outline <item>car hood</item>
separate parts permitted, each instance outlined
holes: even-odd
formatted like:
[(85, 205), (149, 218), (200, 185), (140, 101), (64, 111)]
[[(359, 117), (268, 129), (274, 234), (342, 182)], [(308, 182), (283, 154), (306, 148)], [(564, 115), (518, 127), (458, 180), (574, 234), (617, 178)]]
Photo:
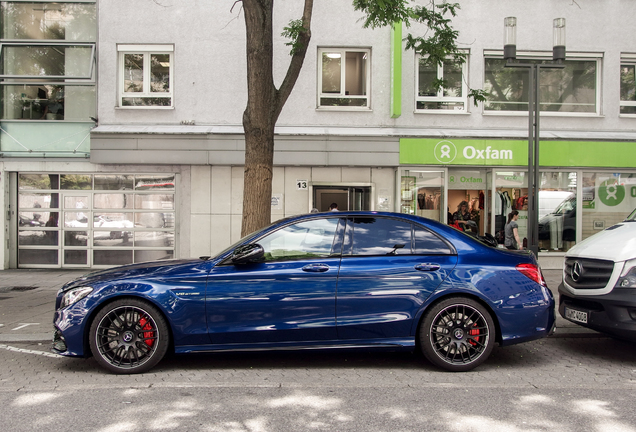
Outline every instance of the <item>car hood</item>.
[(566, 256), (573, 257), (601, 259), (618, 262), (636, 258), (636, 222), (624, 222), (608, 228), (584, 240), (576, 245), (567, 252)]
[(163, 260), (127, 265), (93, 272), (86, 274), (75, 280), (70, 282), (64, 286), (63, 290), (75, 286), (82, 284), (92, 284), (119, 279), (123, 279), (134, 278), (142, 276), (147, 277), (160, 277), (165, 274), (170, 274), (182, 270), (187, 267), (202, 266), (208, 262), (198, 258), (186, 259)]

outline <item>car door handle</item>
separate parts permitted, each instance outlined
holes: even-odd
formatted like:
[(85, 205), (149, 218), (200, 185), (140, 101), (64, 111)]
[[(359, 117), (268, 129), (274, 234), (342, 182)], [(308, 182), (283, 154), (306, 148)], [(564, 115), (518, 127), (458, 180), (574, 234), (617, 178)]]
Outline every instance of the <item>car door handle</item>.
[(310, 264), (303, 267), (302, 270), (306, 272), (325, 272), (329, 270), (329, 266), (325, 264)]
[(442, 267), (438, 264), (426, 263), (422, 264), (415, 265), (415, 269), (421, 271), (436, 271), (440, 269)]

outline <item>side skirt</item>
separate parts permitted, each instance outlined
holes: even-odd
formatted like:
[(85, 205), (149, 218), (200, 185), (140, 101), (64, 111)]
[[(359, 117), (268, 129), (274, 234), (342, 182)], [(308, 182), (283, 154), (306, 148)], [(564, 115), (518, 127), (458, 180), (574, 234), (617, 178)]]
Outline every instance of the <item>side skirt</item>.
[(412, 350), (415, 346), (415, 340), (411, 338), (403, 339), (386, 339), (370, 341), (366, 340), (323, 341), (309, 342), (269, 343), (247, 344), (200, 345), (176, 346), (175, 353), (180, 354), (200, 352), (255, 351), (273, 351), (316, 350), (351, 349)]

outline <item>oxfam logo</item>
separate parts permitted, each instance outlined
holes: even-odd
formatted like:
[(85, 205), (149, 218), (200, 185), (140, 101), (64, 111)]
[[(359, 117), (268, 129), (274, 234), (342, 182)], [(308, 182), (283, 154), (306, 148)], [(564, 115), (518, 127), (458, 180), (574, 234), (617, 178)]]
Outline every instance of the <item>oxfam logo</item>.
[(608, 180), (600, 184), (598, 191), (599, 198), (602, 203), (607, 206), (611, 207), (619, 205), (623, 201), (625, 197), (625, 187), (614, 183), (614, 180)]
[(434, 152), (435, 158), (441, 163), (450, 163), (456, 158), (457, 154), (457, 149), (453, 143), (449, 141), (444, 140), (439, 142), (435, 147)]

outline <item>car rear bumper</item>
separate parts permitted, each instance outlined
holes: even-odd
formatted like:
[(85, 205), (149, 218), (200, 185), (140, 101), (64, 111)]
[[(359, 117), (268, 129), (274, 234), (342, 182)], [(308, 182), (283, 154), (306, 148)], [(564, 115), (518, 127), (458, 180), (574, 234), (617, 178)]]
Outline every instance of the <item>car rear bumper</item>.
[[(569, 321), (588, 328), (616, 336), (623, 339), (636, 340), (636, 289), (632, 288), (622, 289), (616, 288), (607, 294), (601, 295), (573, 295), (560, 283), (559, 288), (559, 312), (561, 316)], [(566, 316), (566, 308), (573, 311), (581, 312), (580, 316), (576, 319)], [(587, 322), (580, 322), (583, 316)]]

